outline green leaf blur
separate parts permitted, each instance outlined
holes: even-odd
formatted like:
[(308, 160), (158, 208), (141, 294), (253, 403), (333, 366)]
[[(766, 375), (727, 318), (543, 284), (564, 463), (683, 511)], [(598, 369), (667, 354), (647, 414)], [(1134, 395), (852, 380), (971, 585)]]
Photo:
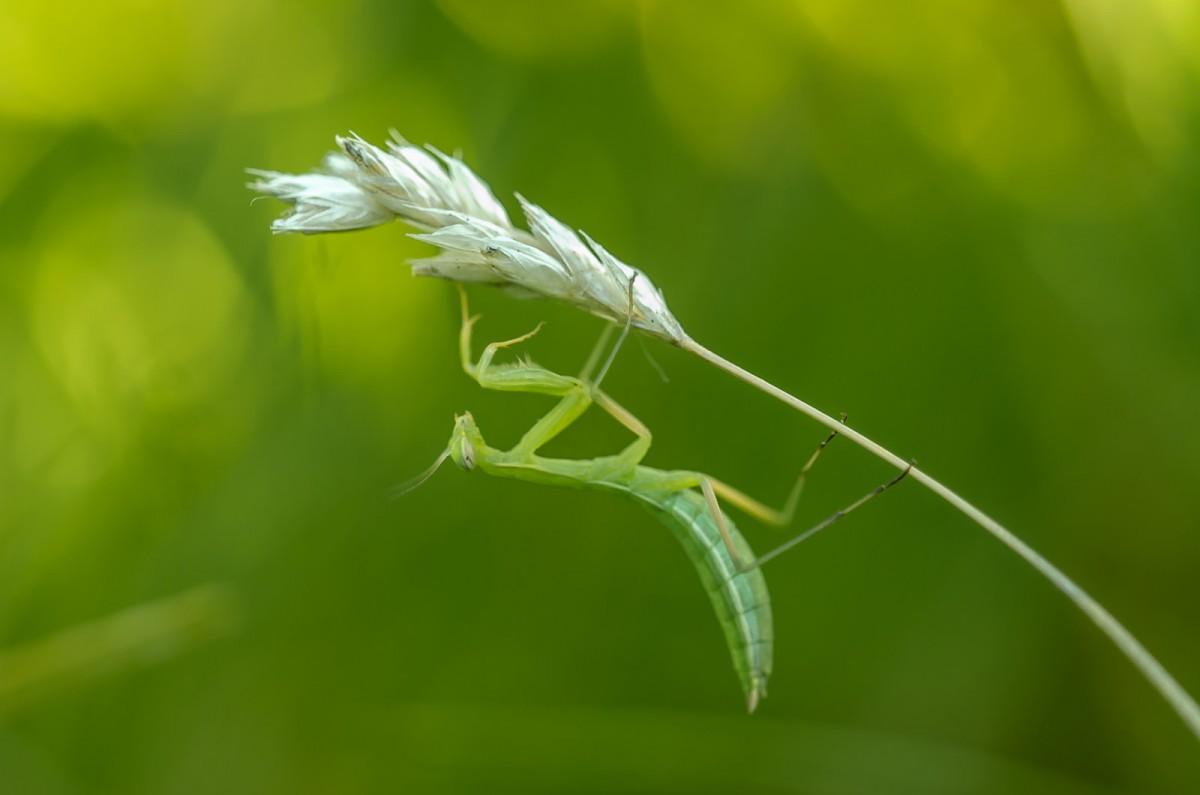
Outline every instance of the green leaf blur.
[[(0, 586), (0, 793), (714, 792), (1174, 792), (1200, 789), (1200, 752), (1174, 713), (1070, 603), (975, 526), (919, 488), (900, 487), (767, 567), (779, 635), (770, 698), (749, 718), (709, 605), (684, 554), (653, 519), (621, 500), (445, 471), (400, 500), (388, 495), (443, 450), (456, 412), (470, 409), (495, 444), (513, 442), (548, 403), (482, 391), (458, 369), (456, 293), (447, 283), (411, 278), (403, 261), (431, 253), (397, 225), (336, 236), (271, 237), (268, 224), (284, 207), (245, 190), (245, 166), (304, 172), (347, 130), (377, 141), (393, 126), (411, 140), (457, 150), (509, 206), (517, 190), (652, 277), (691, 336), (905, 454), (1009, 526), (1092, 592), (1195, 694), (1200, 675), (1200, 14), (1187, 2), (616, 0), (58, 3), (15, 0), (0, 8)], [(706, 470), (774, 504), (824, 431), (663, 344), (630, 342), (605, 385), (656, 433), (649, 465)], [(579, 368), (601, 326), (573, 309), (473, 290), (480, 342), (548, 325), (523, 351), (561, 372)], [(890, 476), (862, 451), (834, 443), (812, 475), (796, 532)], [(596, 415), (553, 449), (584, 458), (624, 447), (627, 432)], [(780, 536), (739, 520), (759, 550)]]

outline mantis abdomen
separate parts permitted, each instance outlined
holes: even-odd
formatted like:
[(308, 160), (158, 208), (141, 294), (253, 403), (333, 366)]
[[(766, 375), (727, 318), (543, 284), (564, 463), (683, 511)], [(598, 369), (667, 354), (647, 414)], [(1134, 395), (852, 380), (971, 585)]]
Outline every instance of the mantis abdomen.
[[(773, 625), (769, 594), (764, 577), (758, 569), (742, 572), (736, 567), (703, 496), (691, 489), (663, 495), (659, 500), (643, 493), (634, 495), (670, 528), (693, 563), (711, 600), (731, 652), (734, 666), (746, 695), (748, 710), (753, 711), (760, 699), (766, 695), (766, 684), (771, 672), (773, 651)], [(754, 560), (754, 554), (730, 518), (725, 515), (724, 520), (737, 553), (744, 560)]]

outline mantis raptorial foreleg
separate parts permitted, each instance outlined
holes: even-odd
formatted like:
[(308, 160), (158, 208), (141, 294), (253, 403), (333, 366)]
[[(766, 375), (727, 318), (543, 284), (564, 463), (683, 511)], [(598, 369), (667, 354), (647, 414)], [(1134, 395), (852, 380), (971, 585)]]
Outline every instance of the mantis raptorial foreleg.
[[(639, 463), (649, 448), (652, 436), (648, 428), (632, 414), (605, 393), (582, 378), (561, 375), (531, 363), (509, 364), (493, 364), (494, 355), (500, 350), (527, 340), (540, 331), (540, 325), (525, 335), (487, 345), (477, 363), (472, 360), (472, 329), (478, 317), (469, 315), (466, 292), (460, 287), (462, 325), (460, 333), (460, 355), (463, 370), (484, 388), (495, 390), (534, 393), (561, 397), (560, 402), (530, 428), (513, 449), (515, 453), (531, 455), (571, 425), (594, 403), (599, 406), (638, 437), (621, 454), (632, 465)], [(593, 369), (611, 334), (610, 325), (603, 334), (584, 368), (585, 377)]]

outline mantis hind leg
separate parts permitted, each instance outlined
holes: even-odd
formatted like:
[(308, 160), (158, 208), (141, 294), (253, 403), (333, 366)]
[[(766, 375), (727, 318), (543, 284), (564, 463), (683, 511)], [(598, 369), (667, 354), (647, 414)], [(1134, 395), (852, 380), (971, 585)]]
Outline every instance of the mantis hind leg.
[(790, 549), (841, 519), (870, 500), (898, 483), (906, 477), (914, 465), (911, 461), (908, 466), (892, 479), (870, 491), (844, 508), (835, 512), (825, 519), (779, 546), (749, 561), (743, 560), (734, 545), (724, 516), (717, 501), (717, 483), (706, 476), (700, 475), (699, 483), (709, 509), (715, 520), (728, 552), (737, 569), (742, 572), (749, 571), (759, 567)]
[[(810, 471), (823, 451), (839, 433), (835, 430), (822, 440), (801, 469), (796, 481), (782, 509), (774, 509), (753, 498), (736, 488), (714, 478), (705, 475), (715, 493), (744, 512), (767, 524), (785, 526), (790, 523), (800, 499)], [(844, 425), (847, 416), (843, 414), (841, 420)]]
[[(718, 497), (766, 523), (781, 526), (788, 524), (792, 519), (810, 471), (820, 455), (837, 434), (836, 429), (822, 441), (803, 466), (783, 509), (774, 509), (721, 481), (706, 475), (697, 474), (696, 479), (732, 560), (740, 571), (747, 571), (760, 566), (834, 523), (903, 479), (913, 467), (911, 463), (898, 475), (812, 527), (752, 561), (743, 561), (735, 548), (718, 501)], [(841, 421), (845, 423), (846, 415), (842, 414)]]

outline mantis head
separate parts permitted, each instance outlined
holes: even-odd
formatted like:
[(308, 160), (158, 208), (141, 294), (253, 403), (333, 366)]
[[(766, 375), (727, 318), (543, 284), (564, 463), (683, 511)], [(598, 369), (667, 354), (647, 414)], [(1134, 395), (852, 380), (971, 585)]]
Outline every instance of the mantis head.
[(398, 498), (419, 486), (435, 473), (448, 457), (458, 466), (467, 471), (473, 470), (477, 462), (477, 451), (485, 448), (484, 440), (470, 412), (456, 416), (455, 427), (448, 446), (425, 472), (392, 490), (392, 498)]
[(455, 427), (447, 449), (449, 456), (458, 466), (467, 471), (471, 471), (477, 463), (477, 450), (484, 448), (484, 442), (481, 434), (472, 416), (468, 411), (460, 415), (456, 416)]

